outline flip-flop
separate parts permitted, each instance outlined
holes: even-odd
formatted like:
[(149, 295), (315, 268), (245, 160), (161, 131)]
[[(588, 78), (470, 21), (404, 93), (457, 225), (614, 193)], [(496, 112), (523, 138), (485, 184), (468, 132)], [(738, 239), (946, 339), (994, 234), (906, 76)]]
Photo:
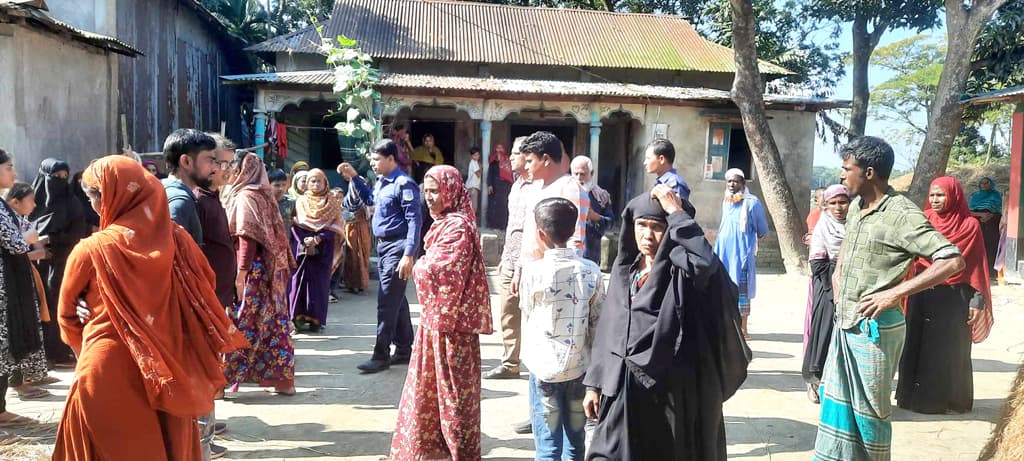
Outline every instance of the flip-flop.
[(39, 380), (35, 381), (31, 381), (28, 383), (35, 385), (44, 385), (53, 384), (57, 383), (61, 381), (61, 379), (51, 375), (47, 375), (47, 376)]
[(21, 437), (17, 435), (8, 433), (4, 431), (0, 431), (0, 446), (6, 446), (11, 445), (21, 440)]
[(44, 389), (34, 387), (29, 390), (25, 391), (21, 391), (15, 390), (19, 399), (22, 400), (32, 400), (45, 398), (53, 395), (48, 391)]
[(268, 388), (263, 390), (268, 393), (284, 396), (292, 396), (296, 395), (297, 391), (294, 387), (288, 392), (283, 392), (275, 388)]
[(0, 420), (0, 428), (7, 427), (14, 427), (23, 426), (40, 423), (35, 419), (20, 415), (17, 415), (16, 417), (5, 420)]

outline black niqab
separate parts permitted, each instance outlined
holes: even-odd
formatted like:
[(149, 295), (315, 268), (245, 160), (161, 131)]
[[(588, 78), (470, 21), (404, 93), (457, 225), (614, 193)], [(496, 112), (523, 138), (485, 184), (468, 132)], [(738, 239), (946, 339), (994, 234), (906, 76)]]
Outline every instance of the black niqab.
[[(751, 354), (740, 332), (737, 289), (704, 236), (703, 231), (693, 218), (694, 208), (684, 200), (683, 211), (667, 215), (656, 201), (645, 194), (630, 201), (623, 213), (618, 256), (613, 266), (608, 293), (601, 316), (585, 382), (588, 387), (599, 388), (605, 396), (611, 397), (622, 391), (623, 373), (630, 372), (637, 382), (653, 393), (670, 388), (684, 396), (687, 402), (675, 410), (683, 427), (676, 427), (675, 459), (725, 459), (725, 447), (722, 403), (735, 393), (746, 378)], [(636, 242), (633, 223), (640, 217), (667, 221), (667, 230), (655, 256), (650, 274), (641, 288), (633, 290), (633, 279), (641, 254)]]
[(37, 205), (29, 217), (40, 234), (49, 236), (52, 245), (65, 246), (73, 245), (84, 233), (85, 216), (82, 205), (71, 189), (71, 182), (66, 178), (61, 178), (55, 175), (61, 171), (70, 172), (70, 167), (66, 162), (52, 158), (46, 158), (41, 164), (38, 174), (33, 183), (34, 192)]

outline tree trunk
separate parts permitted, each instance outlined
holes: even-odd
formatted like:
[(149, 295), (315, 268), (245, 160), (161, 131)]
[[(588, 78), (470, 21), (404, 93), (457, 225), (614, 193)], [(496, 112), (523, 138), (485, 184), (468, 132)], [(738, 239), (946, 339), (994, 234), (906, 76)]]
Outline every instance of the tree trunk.
[(756, 19), (752, 3), (748, 0), (730, 0), (732, 6), (734, 55), (737, 68), (732, 90), (732, 98), (740, 110), (744, 129), (762, 185), (763, 198), (775, 225), (785, 266), (788, 273), (806, 273), (806, 249), (802, 243), (804, 220), (798, 215), (796, 203), (785, 174), (780, 154), (769, 125), (763, 99), (763, 82), (759, 71), (756, 47)]
[(868, 77), (868, 70), (871, 53), (868, 41), (867, 22), (865, 18), (857, 17), (853, 23), (852, 28), (853, 43), (852, 56), (853, 60), (852, 75), (853, 96), (851, 110), (851, 117), (848, 135), (851, 139), (855, 137), (863, 136), (865, 132), (870, 93)]
[(972, 58), (978, 35), (982, 27), (1006, 0), (976, 0), (968, 12), (960, 0), (946, 0), (947, 52), (936, 93), (929, 115), (927, 132), (917, 162), (908, 197), (916, 203), (923, 203), (932, 180), (945, 173), (953, 143), (962, 126), (963, 107), (961, 102), (971, 71)]
[(869, 73), (870, 57), (877, 46), (881, 37), (889, 25), (883, 22), (878, 23), (872, 32), (868, 33), (868, 18), (862, 15), (857, 15), (852, 24), (853, 47), (852, 52), (853, 64), (852, 75), (853, 97), (851, 109), (851, 117), (850, 126), (847, 134), (851, 139), (865, 134), (866, 124), (870, 100)]

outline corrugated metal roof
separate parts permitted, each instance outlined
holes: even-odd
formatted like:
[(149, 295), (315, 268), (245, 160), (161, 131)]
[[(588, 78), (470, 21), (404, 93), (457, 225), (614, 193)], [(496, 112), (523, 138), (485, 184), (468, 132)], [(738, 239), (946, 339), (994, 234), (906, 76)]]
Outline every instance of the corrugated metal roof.
[[(589, 97), (607, 97), (687, 101), (728, 102), (732, 100), (728, 91), (707, 88), (594, 82), (511, 79), (384, 73), (379, 83), (380, 88), (441, 90), (456, 92), (483, 92), (494, 96), (507, 95), (547, 95)], [(278, 84), (311, 86), (323, 89), (333, 87), (335, 75), (330, 71), (302, 71), (224, 76), (221, 78), (230, 84)], [(765, 101), (770, 104), (812, 105), (815, 109), (849, 107), (849, 101), (815, 98), (806, 98), (783, 95), (765, 95)]]
[[(491, 63), (716, 72), (735, 72), (732, 49), (704, 40), (683, 16), (619, 13), (572, 9), (524, 7), (444, 0), (337, 0), (331, 18), (327, 20), (323, 32), (328, 38), (342, 34), (358, 41), (361, 48), (375, 58)], [(314, 26), (249, 47), (250, 51), (317, 53), (320, 40)], [(762, 61), (761, 72), (777, 75), (792, 73), (779, 66)]]
[(80, 42), (127, 56), (138, 56), (143, 54), (142, 52), (124, 42), (112, 37), (80, 29), (51, 16), (31, 2), (12, 2), (0, 1), (0, 13), (9, 18), (21, 18), (31, 25), (60, 34), (67, 34), (73, 39)]
[(981, 104), (997, 102), (1024, 102), (1024, 86), (1018, 86), (980, 94), (963, 101), (963, 104)]

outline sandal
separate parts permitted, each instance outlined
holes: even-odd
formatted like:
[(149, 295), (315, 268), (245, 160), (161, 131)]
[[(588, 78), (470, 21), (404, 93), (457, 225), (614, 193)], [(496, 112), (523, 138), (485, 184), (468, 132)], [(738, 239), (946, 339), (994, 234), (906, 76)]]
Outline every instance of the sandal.
[(34, 400), (49, 397), (53, 395), (49, 391), (30, 385), (25, 385), (28, 387), (22, 389), (14, 388), (17, 395), (20, 400)]
[(278, 395), (287, 396), (292, 396), (296, 395), (296, 389), (293, 385), (292, 387), (282, 389), (282, 388), (275, 387), (274, 389), (269, 391), (270, 392)]
[[(14, 427), (30, 425), (40, 423), (36, 420), (25, 416), (13, 414), (9, 412), (0, 413), (0, 427)], [(1, 415), (10, 415), (5, 418)]]
[(48, 375), (36, 381), (31, 381), (28, 383), (35, 385), (46, 385), (53, 384), (57, 383), (61, 381), (61, 379), (50, 375)]
[(818, 391), (818, 385), (812, 384), (807, 384), (807, 394), (808, 398), (812, 403), (816, 404), (820, 404), (820, 399)]
[(21, 440), (21, 437), (15, 434), (11, 434), (5, 431), (0, 431), (0, 446), (6, 446), (11, 445)]

